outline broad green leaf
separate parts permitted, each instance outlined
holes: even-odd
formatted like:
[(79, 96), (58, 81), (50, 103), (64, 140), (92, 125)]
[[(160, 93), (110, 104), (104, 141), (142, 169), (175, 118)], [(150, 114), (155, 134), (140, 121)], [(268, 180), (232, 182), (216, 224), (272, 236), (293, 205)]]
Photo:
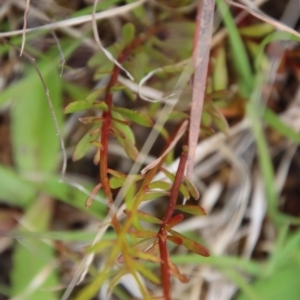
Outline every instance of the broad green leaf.
[(139, 209), (136, 213), (138, 219), (145, 222), (157, 224), (162, 224), (162, 221), (159, 219), (155, 217), (154, 216), (149, 214), (142, 211), (139, 211)]
[(188, 190), (190, 195), (196, 200), (198, 200), (200, 196), (198, 190), (194, 184), (193, 184), (185, 175), (183, 179), (185, 186), (186, 186)]
[[(296, 300), (300, 299), (299, 271), (300, 265), (296, 263), (297, 264), (289, 264), (275, 272), (269, 277), (265, 279), (260, 279), (255, 281), (250, 284), (252, 288), (260, 298), (265, 300), (282, 299)], [(250, 298), (245, 294), (240, 294), (237, 298), (237, 300), (245, 300)]]
[(146, 127), (152, 127), (153, 125), (153, 123), (151, 119), (146, 115), (137, 111), (136, 111), (129, 109), (118, 107), (113, 107), (113, 109), (116, 113), (117, 112), (126, 118), (136, 123)]
[(6, 204), (15, 206), (24, 207), (28, 205), (32, 200), (36, 194), (38, 190), (35, 184), (24, 179), (21, 175), (16, 173), (13, 169), (6, 167), (0, 165), (0, 194), (1, 202)]
[(135, 33), (135, 28), (133, 24), (131, 23), (126, 23), (122, 28), (122, 35), (124, 42), (125, 45), (127, 45), (134, 39)]
[[(12, 96), (14, 102), (10, 109), (11, 123), (11, 134), (13, 149), (14, 162), (19, 170), (24, 172), (37, 171), (55, 171), (58, 165), (60, 150), (59, 141), (53, 119), (48, 104), (45, 90), (38, 75), (34, 70), (25, 75), (26, 86), (13, 84), (7, 89), (15, 91)], [(39, 65), (39, 69), (48, 88), (58, 123), (61, 129), (63, 119), (62, 108), (62, 98), (61, 79), (55, 65), (49, 60), (44, 60)]]
[(163, 181), (154, 181), (156, 182), (151, 182), (148, 186), (148, 188), (149, 190), (156, 189), (169, 190), (171, 188), (171, 184)]
[(176, 209), (180, 211), (188, 213), (193, 215), (202, 216), (206, 215), (206, 214), (205, 210), (201, 207), (194, 205), (176, 205), (175, 208)]
[(95, 136), (92, 136), (91, 133), (95, 128), (98, 128), (95, 125), (90, 131), (85, 134), (77, 144), (75, 147), (75, 149), (72, 156), (73, 161), (76, 161), (84, 157), (85, 155), (91, 147), (91, 142), (95, 140)]
[(297, 132), (292, 128), (288, 125), (283, 122), (273, 111), (267, 108), (264, 112), (263, 118), (266, 123), (271, 127), (284, 136), (289, 139), (300, 145), (300, 133)]
[(271, 25), (271, 24), (264, 22), (266, 23), (260, 23), (244, 27), (240, 27), (239, 30), (240, 34), (247, 37), (252, 37), (259, 38), (263, 37), (268, 34), (269, 34), (274, 31), (274, 26)]
[(179, 233), (171, 229), (169, 230), (168, 230), (171, 234), (173, 236), (181, 238), (184, 246), (191, 251), (205, 257), (210, 256), (209, 252), (205, 247), (194, 241)]
[[(54, 245), (49, 242), (46, 242), (40, 239), (30, 239), (24, 238), (19, 240), (21, 242), (16, 244), (13, 254), (13, 268), (11, 274), (11, 290), (12, 296), (19, 297), (30, 300), (55, 300), (58, 298), (58, 294), (52, 289), (59, 284), (55, 261), (55, 252)], [(48, 230), (51, 221), (53, 208), (53, 200), (44, 194), (41, 194), (39, 198), (27, 211), (21, 223), (26, 224), (26, 228), (19, 229), (24, 232), (30, 231), (41, 232)], [(35, 284), (33, 288), (26, 292), (32, 281), (38, 279), (39, 283)]]
[(147, 201), (152, 200), (166, 196), (169, 196), (170, 194), (170, 192), (163, 191), (160, 191), (156, 192), (149, 192), (145, 193), (144, 197), (143, 195), (143, 200), (141, 201)]
[(184, 218), (185, 217), (181, 214), (178, 214), (174, 216), (167, 222), (167, 227), (170, 228), (174, 227), (175, 226), (181, 222)]

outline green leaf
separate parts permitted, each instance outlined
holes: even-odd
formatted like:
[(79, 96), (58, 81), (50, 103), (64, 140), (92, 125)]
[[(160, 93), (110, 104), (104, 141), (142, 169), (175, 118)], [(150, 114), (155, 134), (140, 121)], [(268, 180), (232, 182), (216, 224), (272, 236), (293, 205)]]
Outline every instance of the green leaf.
[(171, 186), (171, 184), (163, 181), (154, 181), (156, 182), (152, 182), (148, 185), (148, 189), (150, 190), (155, 189), (170, 190)]
[(175, 231), (170, 229), (171, 230), (167, 230), (172, 234), (170, 235), (181, 238), (184, 246), (191, 251), (200, 255), (203, 256), (207, 257), (210, 256), (209, 252), (205, 247), (194, 241)]
[[(46, 93), (39, 77), (34, 70), (25, 75), (26, 79), (26, 86), (11, 85), (8, 90), (14, 90), (14, 97), (15, 102), (11, 107), (10, 113), (11, 119), (11, 134), (13, 149), (14, 162), (19, 170), (24, 172), (37, 171), (45, 171), (47, 172), (56, 170), (59, 160), (60, 146), (59, 141), (54, 123), (47, 101)], [(62, 98), (61, 79), (59, 76), (58, 71), (50, 60), (44, 60), (39, 65), (39, 69), (48, 88), (52, 103), (59, 126), (62, 128), (63, 119), (62, 108)]]
[(28, 180), (23, 179), (21, 175), (17, 174), (13, 169), (6, 167), (0, 165), (0, 175), (1, 181), (0, 179), (1, 202), (7, 204), (16, 206), (23, 207), (27, 206), (32, 200), (36, 194), (38, 190), (35, 184), (27, 181)]
[(90, 131), (85, 134), (77, 144), (74, 150), (72, 157), (73, 161), (76, 161), (84, 157), (85, 155), (91, 147), (91, 142), (95, 140), (95, 136), (92, 136), (91, 133), (97, 126), (94, 126)]
[(194, 205), (176, 205), (175, 208), (176, 209), (180, 211), (188, 213), (193, 215), (202, 216), (206, 215), (206, 214), (205, 210), (201, 207)]
[(82, 111), (93, 108), (98, 108), (104, 111), (105, 111), (108, 109), (106, 104), (103, 101), (95, 102), (84, 100), (80, 100), (82, 101), (76, 101), (72, 102), (64, 109), (64, 113), (67, 114), (72, 113), (78, 111)]
[(274, 31), (274, 26), (271, 25), (271, 24), (264, 22), (266, 23), (260, 23), (244, 27), (240, 27), (239, 30), (240, 34), (247, 37), (252, 37), (259, 38), (263, 37), (268, 34), (269, 34)]
[(198, 200), (200, 196), (198, 190), (194, 184), (193, 184), (185, 175), (183, 179), (185, 186), (186, 186), (188, 190), (190, 195), (196, 200)]
[(216, 60), (214, 65), (213, 74), (213, 86), (214, 90), (218, 91), (219, 90), (223, 90), (227, 88), (228, 86), (228, 73), (226, 61), (226, 51), (224, 46), (218, 49)]
[(122, 187), (125, 181), (125, 179), (118, 178), (114, 177), (113, 177), (109, 179), (109, 184), (112, 189), (116, 189), (121, 187), (121, 185)]
[[(266, 300), (279, 299), (283, 299), (296, 300), (300, 299), (299, 271), (299, 264), (291, 264), (274, 273), (269, 277), (265, 279), (260, 279), (255, 281), (250, 284), (252, 288), (260, 298)], [(250, 298), (246, 294), (242, 294), (237, 297), (237, 300), (245, 300)]]
[(143, 201), (147, 201), (152, 200), (166, 196), (169, 196), (170, 194), (170, 192), (162, 191), (159, 191), (155, 192), (148, 192), (144, 194), (142, 202)]
[(98, 88), (94, 90), (90, 93), (88, 94), (90, 95), (86, 96), (85, 100), (88, 102), (93, 102), (99, 100), (100, 96), (105, 93), (107, 87), (105, 86)]
[(253, 86), (253, 76), (250, 64), (245, 47), (237, 27), (228, 7), (224, 0), (217, 0), (216, 2), (221, 15), (222, 15), (224, 23), (228, 31), (229, 40), (232, 51), (232, 58), (235, 64), (236, 69), (239, 77), (241, 90), (243, 96), (249, 96)]
[(136, 123), (143, 126), (148, 127), (152, 127), (153, 125), (153, 123), (151, 119), (146, 115), (137, 111), (136, 111), (129, 109), (118, 107), (113, 107), (113, 111), (117, 112), (123, 116)]
[[(55, 251), (54, 246), (40, 239), (32, 239), (22, 238), (16, 246), (13, 253), (13, 268), (11, 274), (12, 297), (22, 297), (26, 296), (26, 299), (38, 300), (42, 299), (49, 300), (55, 300), (60, 296), (52, 289), (59, 284), (57, 271), (55, 268), (56, 264), (54, 263)], [(29, 208), (22, 220), (22, 224), (26, 224), (28, 228), (23, 228), (20, 230), (24, 232), (31, 231), (42, 232), (48, 229), (51, 220), (53, 208), (53, 200), (43, 194), (41, 194), (40, 198)], [(29, 285), (38, 278), (39, 283), (35, 284), (27, 293)]]
[[(130, 140), (134, 145), (135, 143), (135, 137), (130, 127), (126, 124), (125, 124), (112, 120), (112, 127), (114, 127), (116, 128), (123, 133), (126, 138)], [(113, 118), (119, 120), (123, 121), (127, 122), (126, 121), (122, 116), (122, 115), (113, 110), (112, 111), (112, 116)]]
[(172, 120), (181, 121), (189, 119), (189, 115), (183, 112), (179, 111), (172, 111), (168, 116), (168, 120)]
[(284, 136), (289, 139), (300, 145), (300, 133), (297, 132), (292, 128), (286, 124), (271, 110), (267, 108), (264, 112), (263, 118), (266, 123), (271, 127)]
[(290, 34), (290, 33), (287, 32), (277, 31), (276, 32), (269, 34), (261, 43), (257, 52), (257, 53), (254, 65), (256, 70), (259, 70), (259, 67), (264, 50), (264, 49), (266, 46), (268, 44), (273, 41), (281, 40), (294, 41), (299, 42), (300, 40), (300, 38)]
[[(190, 195), (187, 189), (184, 184), (181, 184), (180, 187), (180, 191), (182, 194), (186, 199), (190, 199)], [(166, 176), (168, 178), (173, 182), (174, 182), (175, 176), (167, 170), (163, 168), (162, 167), (162, 171)]]
[(127, 45), (134, 39), (135, 33), (135, 28), (133, 24), (131, 23), (126, 23), (122, 28), (122, 35), (124, 42), (125, 45)]
[(116, 135), (118, 141), (123, 148), (126, 153), (130, 159), (132, 159), (134, 161), (136, 160), (139, 154), (138, 150), (137, 149), (131, 140), (130, 141), (127, 137), (123, 138), (119, 135)]

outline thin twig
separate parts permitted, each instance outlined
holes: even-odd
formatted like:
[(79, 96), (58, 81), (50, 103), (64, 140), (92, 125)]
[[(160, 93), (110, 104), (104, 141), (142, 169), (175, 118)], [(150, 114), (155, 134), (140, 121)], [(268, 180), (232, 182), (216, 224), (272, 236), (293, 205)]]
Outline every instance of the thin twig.
[(23, 28), (22, 33), (23, 37), (22, 38), (22, 44), (20, 54), (21, 57), (24, 50), (26, 38), (27, 19), (28, 13), (29, 12), (30, 0), (27, 0), (26, 2), (26, 6), (24, 14)]
[(61, 64), (60, 62), (61, 69), (60, 78), (63, 74), (64, 67), (66, 63), (64, 55), (62, 49), (60, 45), (60, 43), (55, 32), (53, 31), (51, 31), (52, 35), (56, 42), (61, 59)]
[(94, 3), (92, 15), (92, 25), (93, 29), (94, 37), (101, 50), (104, 52), (105, 56), (122, 70), (124, 71), (131, 80), (134, 80), (133, 76), (124, 68), (122, 66), (112, 55), (109, 51), (104, 48), (101, 42), (99, 37), (97, 25), (96, 20), (96, 10), (98, 2), (98, 0), (95, 0)]
[[(75, 26), (80, 24), (85, 23), (92, 21), (92, 15), (87, 15), (68, 19), (53, 23), (31, 28), (25, 30), (25, 33), (37, 31), (42, 30), (53, 30), (62, 28)], [(125, 13), (143, 4), (146, 0), (139, 0), (139, 1), (119, 7), (108, 10), (95, 14), (95, 19), (97, 20), (106, 19), (110, 17), (114, 17)], [(0, 32), (0, 37), (8, 37), (23, 34), (23, 30), (17, 30), (1, 33)]]

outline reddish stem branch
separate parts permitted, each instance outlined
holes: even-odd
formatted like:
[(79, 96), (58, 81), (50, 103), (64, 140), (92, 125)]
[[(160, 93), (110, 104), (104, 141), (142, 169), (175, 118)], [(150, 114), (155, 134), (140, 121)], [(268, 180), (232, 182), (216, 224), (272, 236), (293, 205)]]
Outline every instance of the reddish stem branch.
[[(118, 77), (120, 70), (116, 64), (112, 70), (112, 74), (110, 80), (106, 88), (104, 100), (108, 107), (107, 111), (103, 112), (103, 121), (101, 129), (101, 142), (102, 146), (100, 150), (100, 162), (99, 166), (100, 176), (100, 181), (102, 184), (104, 192), (109, 204), (113, 204), (113, 199), (112, 194), (109, 183), (109, 179), (107, 174), (108, 166), (108, 143), (112, 118), (111, 114), (112, 106), (113, 106), (111, 88), (116, 85)], [(155, 27), (150, 29), (146, 34), (139, 36), (133, 40), (130, 44), (125, 47), (122, 52), (119, 56), (117, 60), (120, 64), (127, 58), (131, 51), (141, 44), (146, 41), (148, 37), (154, 33), (159, 27)]]
[(171, 191), (170, 198), (163, 220), (163, 224), (162, 224), (158, 233), (159, 244), (161, 263), (161, 274), (164, 293), (165, 299), (167, 300), (171, 299), (170, 292), (170, 277), (169, 256), (167, 246), (167, 225), (173, 214), (175, 206), (177, 202), (178, 195), (181, 183), (183, 179), (185, 167), (187, 159), (187, 155), (188, 149), (186, 145), (184, 145), (179, 164), (175, 177)]

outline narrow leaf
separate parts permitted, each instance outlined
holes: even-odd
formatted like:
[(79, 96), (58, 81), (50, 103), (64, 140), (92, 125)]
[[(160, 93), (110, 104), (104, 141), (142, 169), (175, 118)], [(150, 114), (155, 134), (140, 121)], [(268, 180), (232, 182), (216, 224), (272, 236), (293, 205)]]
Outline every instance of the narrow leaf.
[(147, 127), (152, 127), (153, 125), (153, 123), (151, 119), (146, 115), (140, 112), (129, 109), (118, 107), (114, 107), (113, 109), (114, 111), (119, 113), (123, 116), (140, 125)]
[(162, 191), (158, 191), (160, 192), (148, 192), (143, 196), (143, 200), (141, 201), (147, 201), (155, 199), (166, 196), (169, 196), (170, 194), (170, 192)]
[(126, 138), (122, 138), (120, 135), (116, 135), (117, 139), (120, 144), (121, 145), (128, 156), (128, 157), (134, 161), (138, 158), (139, 153), (137, 149), (133, 143), (132, 141), (125, 137)]
[(179, 237), (171, 236), (167, 236), (167, 240), (168, 240), (176, 244), (177, 245), (182, 245), (183, 243), (182, 239)]
[(73, 161), (76, 161), (82, 158), (88, 151), (91, 147), (91, 145), (90, 143), (96, 138), (93, 136), (91, 136), (91, 132), (95, 129), (92, 129), (81, 138), (81, 139), (77, 144), (74, 150), (72, 157)]
[(122, 28), (122, 36), (124, 40), (124, 44), (127, 45), (132, 41), (135, 35), (135, 28), (133, 24), (131, 23), (126, 23)]
[(148, 189), (150, 190), (152, 189), (156, 189), (169, 190), (171, 188), (171, 184), (163, 181), (156, 181), (154, 182), (153, 182), (148, 185)]
[(186, 186), (188, 190), (190, 195), (196, 200), (198, 200), (200, 196), (198, 190), (194, 184), (193, 184), (185, 175), (183, 179), (185, 186)]
[(210, 256), (209, 252), (205, 247), (194, 241), (175, 231), (170, 229), (171, 230), (167, 230), (172, 234), (170, 235), (181, 238), (184, 246), (191, 251), (200, 255), (203, 256), (207, 257)]
[(170, 273), (177, 278), (180, 282), (185, 283), (187, 283), (189, 281), (188, 277), (180, 273), (180, 272), (176, 265), (174, 264), (173, 263), (169, 258), (168, 260), (168, 264), (170, 269)]
[(170, 228), (171, 228), (175, 226), (181, 222), (184, 218), (183, 214), (178, 214), (174, 216), (169, 220), (168, 224), (167, 222), (167, 227)]
[(194, 215), (201, 216), (206, 215), (206, 211), (201, 207), (194, 205), (176, 205), (175, 208), (176, 209), (181, 211), (184, 212)]
[[(185, 185), (183, 184), (181, 184), (180, 187), (180, 191), (182, 194), (186, 199), (190, 199), (190, 195)], [(166, 176), (168, 178), (173, 182), (174, 182), (175, 176), (167, 170), (163, 168), (161, 168), (162, 171)]]
[(93, 203), (96, 195), (102, 186), (102, 185), (100, 182), (99, 184), (95, 186), (90, 195), (86, 200), (85, 203), (86, 208), (89, 208)]
[(80, 100), (82, 101), (77, 101), (71, 102), (71, 103), (67, 105), (67, 107), (63, 110), (65, 114), (73, 113), (74, 112), (81, 111), (85, 110), (90, 109), (93, 107), (93, 103), (85, 101), (86, 100)]

